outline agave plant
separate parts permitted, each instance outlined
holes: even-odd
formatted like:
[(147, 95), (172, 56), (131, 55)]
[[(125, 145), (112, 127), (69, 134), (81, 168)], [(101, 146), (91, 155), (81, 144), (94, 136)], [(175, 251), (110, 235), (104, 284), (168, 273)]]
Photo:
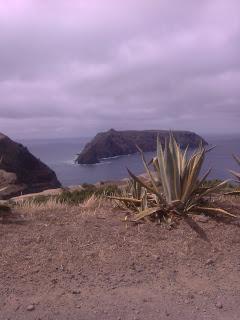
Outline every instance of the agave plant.
[[(182, 215), (204, 212), (215, 214), (223, 214), (234, 217), (232, 214), (220, 208), (202, 205), (202, 199), (206, 196), (211, 194), (224, 187), (228, 181), (221, 182), (214, 186), (210, 187), (204, 187), (203, 185), (207, 178), (211, 170), (208, 170), (204, 176), (200, 179), (199, 177), (205, 157), (207, 150), (200, 144), (198, 149), (189, 156), (188, 149), (182, 150), (175, 140), (174, 136), (170, 134), (168, 141), (166, 139), (164, 150), (158, 137), (157, 142), (157, 153), (150, 163), (148, 164), (141, 149), (139, 149), (143, 163), (151, 184), (145, 182), (128, 170), (130, 176), (133, 181), (145, 190), (145, 202), (143, 207), (142, 204), (144, 197), (137, 195), (132, 193), (132, 197), (117, 198), (118, 200), (127, 203), (133, 203), (137, 204), (139, 209), (134, 220), (137, 221), (148, 216), (153, 216), (161, 219), (173, 214)], [(150, 169), (150, 165), (153, 165), (154, 173)], [(151, 201), (146, 200), (151, 199)]]

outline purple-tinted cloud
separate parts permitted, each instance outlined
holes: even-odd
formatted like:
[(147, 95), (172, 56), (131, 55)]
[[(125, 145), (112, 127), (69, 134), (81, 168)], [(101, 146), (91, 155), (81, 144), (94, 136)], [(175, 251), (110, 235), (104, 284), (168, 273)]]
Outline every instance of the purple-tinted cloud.
[(146, 0), (108, 0), (70, 1), (11, 0), (0, 3), (0, 131), (15, 137), (74, 136), (91, 135), (98, 131), (114, 127), (118, 129), (133, 128), (133, 129), (162, 128), (190, 129), (199, 132), (239, 132), (240, 108), (240, 94), (239, 90), (240, 76), (240, 2), (236, 0), (170, 1)]

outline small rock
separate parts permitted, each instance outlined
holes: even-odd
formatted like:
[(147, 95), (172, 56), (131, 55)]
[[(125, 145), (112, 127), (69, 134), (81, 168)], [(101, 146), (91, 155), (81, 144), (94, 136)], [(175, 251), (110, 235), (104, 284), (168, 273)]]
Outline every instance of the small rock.
[(171, 315), (170, 314), (166, 309), (165, 314), (167, 317)]
[(35, 310), (35, 307), (32, 303), (32, 305), (27, 306), (27, 311), (31, 311)]
[(206, 265), (212, 265), (214, 262), (214, 260), (210, 258), (210, 260), (209, 258), (206, 262)]
[(198, 215), (200, 216), (196, 216), (195, 219), (196, 222), (205, 223), (207, 223), (209, 221), (209, 217), (202, 215)]
[(57, 284), (58, 280), (55, 278), (54, 278), (51, 280), (52, 284)]
[(72, 291), (72, 294), (80, 294), (82, 292), (78, 289), (76, 289)]
[(240, 219), (236, 220), (235, 220), (230, 223), (237, 226), (240, 226)]
[(222, 303), (221, 302), (217, 302), (216, 305), (217, 308), (222, 309), (223, 307)]
[(138, 267), (135, 268), (136, 272), (140, 273), (141, 272), (143, 271), (143, 268), (142, 268), (138, 266)]

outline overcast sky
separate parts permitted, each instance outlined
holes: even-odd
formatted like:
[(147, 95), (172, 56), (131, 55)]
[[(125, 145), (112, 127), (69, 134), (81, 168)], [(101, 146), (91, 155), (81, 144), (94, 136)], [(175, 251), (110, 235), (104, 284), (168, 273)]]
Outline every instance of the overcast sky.
[(240, 0), (59, 0), (9, 0), (0, 2), (0, 130), (14, 138), (90, 136), (97, 132), (111, 128), (122, 129), (187, 129), (202, 133), (240, 133)]

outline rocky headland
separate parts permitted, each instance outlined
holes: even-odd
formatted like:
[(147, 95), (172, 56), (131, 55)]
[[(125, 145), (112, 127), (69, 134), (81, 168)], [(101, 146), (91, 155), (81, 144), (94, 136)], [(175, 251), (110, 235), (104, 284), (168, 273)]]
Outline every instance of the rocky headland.
[[(157, 136), (159, 136), (161, 142), (164, 143), (165, 139), (168, 139), (169, 135), (169, 131), (165, 130), (151, 130), (137, 131), (133, 130), (125, 131), (117, 131), (113, 129), (108, 130), (110, 131), (99, 133), (87, 144), (79, 155), (76, 161), (79, 164), (92, 164), (99, 163), (101, 159), (105, 158), (136, 153), (137, 149), (136, 145), (138, 146), (145, 152), (156, 151), (156, 144)], [(190, 148), (194, 148), (198, 146), (201, 141), (205, 144), (207, 143), (202, 137), (193, 132), (187, 131), (173, 131), (173, 134), (179, 144), (183, 147), (189, 146)]]
[(0, 188), (6, 188), (1, 193), (1, 199), (7, 199), (13, 196), (36, 192), (40, 192), (47, 189), (59, 188), (61, 185), (57, 178), (55, 172), (29, 152), (28, 149), (21, 144), (15, 142), (5, 135), (0, 132)]

